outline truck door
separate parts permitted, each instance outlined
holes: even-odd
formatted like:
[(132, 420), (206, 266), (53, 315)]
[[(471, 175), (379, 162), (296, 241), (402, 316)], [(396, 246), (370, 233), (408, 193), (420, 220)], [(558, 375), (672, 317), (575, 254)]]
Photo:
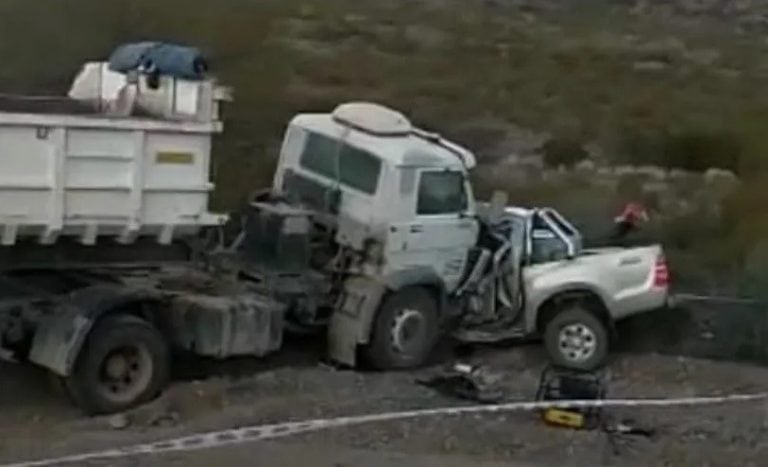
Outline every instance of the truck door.
[(463, 173), (457, 170), (433, 169), (420, 169), (417, 174), (417, 187), (415, 199), (415, 214), (412, 221), (400, 226), (404, 240), (404, 251), (398, 256), (403, 268), (429, 266), (445, 283), (447, 290), (452, 291), (461, 279), (469, 249), (476, 244), (478, 232), (478, 224), (472, 213), (474, 208), (470, 190)]

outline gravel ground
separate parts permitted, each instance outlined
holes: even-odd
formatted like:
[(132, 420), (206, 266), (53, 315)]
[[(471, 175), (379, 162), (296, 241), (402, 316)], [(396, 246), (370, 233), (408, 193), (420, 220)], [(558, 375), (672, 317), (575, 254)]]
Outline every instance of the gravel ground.
[[(625, 409), (609, 414), (618, 419), (632, 418), (637, 424), (657, 430), (653, 438), (636, 437), (630, 441), (613, 444), (603, 432), (580, 432), (544, 426), (533, 414), (486, 415), (424, 418), (339, 428), (277, 440), (199, 452), (170, 454), (97, 463), (91, 465), (251, 465), (255, 458), (267, 465), (314, 465), (319, 466), (458, 465), (765, 465), (760, 461), (768, 456), (768, 407), (762, 401), (713, 407), (661, 409)], [(0, 367), (3, 382), (0, 391), (0, 463), (96, 450), (218, 429), (303, 419), (434, 407), (461, 404), (414, 383), (425, 372), (361, 373), (334, 370), (314, 360), (314, 349), (299, 349), (263, 362), (235, 361), (222, 365), (211, 362), (191, 362), (161, 399), (126, 415), (131, 424), (119, 431), (110, 426), (110, 417), (85, 418), (47, 388), (44, 375), (30, 368)], [(671, 397), (761, 391), (768, 386), (768, 368), (669, 356), (622, 354), (611, 363), (610, 397)], [(504, 374), (504, 389), (509, 400), (531, 400), (535, 393), (538, 377), (547, 360), (538, 346), (485, 349), (474, 354), (467, 360), (481, 362)], [(205, 374), (213, 375), (205, 379), (195, 379)]]
[[(252, 445), (222, 448), (201, 452), (172, 454), (162, 455), (153, 459), (150, 465), (195, 467), (208, 467), (215, 465), (240, 466), (263, 465), (271, 467), (304, 467), (308, 465), (315, 467), (357, 467), (361, 466), (376, 467), (463, 467), (470, 465), (474, 467), (529, 467), (531, 464), (503, 462), (491, 462), (479, 461), (471, 456), (404, 453), (400, 452), (353, 449), (342, 446), (314, 445), (285, 442), (287, 443), (261, 443)], [(125, 461), (108, 464), (114, 467), (134, 467), (138, 465), (149, 465), (148, 461), (144, 464), (138, 464), (132, 461)]]

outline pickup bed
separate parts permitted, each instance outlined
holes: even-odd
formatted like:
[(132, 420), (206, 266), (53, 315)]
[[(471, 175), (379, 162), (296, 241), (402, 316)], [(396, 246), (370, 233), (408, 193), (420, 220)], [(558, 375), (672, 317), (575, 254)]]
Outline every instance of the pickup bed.
[(600, 296), (613, 319), (621, 319), (637, 313), (662, 307), (666, 304), (668, 293), (667, 287), (668, 277), (661, 247), (655, 246), (628, 248), (607, 248), (584, 250), (576, 258), (535, 265), (527, 267), (524, 274), (530, 299), (534, 304), (538, 302), (537, 297), (551, 296), (551, 291), (566, 284), (581, 284)]
[(129, 245), (142, 238), (155, 237), (158, 244), (169, 245), (179, 238), (193, 236), (202, 230), (222, 223), (226, 218), (208, 211), (208, 197), (213, 188), (210, 178), (212, 136), (224, 130), (218, 106), (227, 99), (226, 90), (212, 80), (190, 81), (164, 76), (155, 88), (150, 88), (145, 77), (133, 83), (124, 75), (110, 70), (107, 63), (93, 62), (83, 67), (67, 97), (0, 95), (0, 247), (14, 247), (22, 243), (35, 243), (47, 246), (55, 245), (61, 239), (76, 239), (78, 243), (93, 246), (101, 242)]

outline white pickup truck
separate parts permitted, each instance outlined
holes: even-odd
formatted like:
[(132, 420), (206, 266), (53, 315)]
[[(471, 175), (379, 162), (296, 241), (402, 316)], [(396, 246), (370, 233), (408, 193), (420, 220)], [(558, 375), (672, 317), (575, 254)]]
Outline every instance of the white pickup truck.
[(441, 333), (448, 332), (465, 341), (485, 342), (513, 337), (543, 336), (555, 362), (588, 369), (604, 363), (614, 321), (666, 304), (668, 275), (660, 247), (582, 251), (579, 233), (554, 210), (511, 208), (498, 196), (488, 206), (476, 203), (468, 174), (476, 162), (470, 151), (416, 127), (401, 113), (371, 103), (347, 103), (328, 113), (298, 114), (288, 125), (272, 186), (227, 223), (207, 210), (211, 137), (222, 129), (218, 104), (231, 96), (212, 79), (186, 80), (165, 76), (118, 73), (102, 62), (84, 66), (67, 99), (0, 95), (0, 358), (33, 363), (57, 375), (79, 405), (91, 413), (115, 412), (151, 399), (167, 385), (174, 349), (219, 358), (247, 355), (259, 357), (281, 349), (284, 332), (328, 332), (328, 357), (340, 364), (355, 366), (362, 360), (378, 369), (414, 367), (425, 362)]
[[(541, 335), (552, 358), (560, 365), (587, 369), (596, 367), (604, 362), (613, 325), (617, 320), (642, 312), (664, 307), (668, 301), (669, 274), (662, 250), (659, 246), (619, 248), (582, 249), (581, 234), (553, 208), (531, 209), (507, 207), (492, 219), (485, 215), (484, 220), (494, 238), (508, 242), (511, 262), (503, 257), (496, 258), (498, 274), (486, 276), (486, 282), (496, 276), (495, 292), (500, 302), (500, 314), (507, 316), (472, 325), (482, 313), (466, 315), (467, 324), (456, 333), (458, 338), (469, 341), (494, 341), (502, 338)], [(511, 322), (517, 325), (503, 327), (498, 324)]]

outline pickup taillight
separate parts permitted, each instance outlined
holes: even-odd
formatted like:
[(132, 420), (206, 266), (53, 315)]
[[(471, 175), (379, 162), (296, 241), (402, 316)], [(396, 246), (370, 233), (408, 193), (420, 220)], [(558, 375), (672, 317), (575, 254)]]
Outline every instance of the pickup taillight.
[(666, 259), (663, 255), (659, 255), (656, 260), (654, 267), (653, 286), (659, 288), (665, 288), (669, 286), (670, 282), (670, 276), (668, 267)]

